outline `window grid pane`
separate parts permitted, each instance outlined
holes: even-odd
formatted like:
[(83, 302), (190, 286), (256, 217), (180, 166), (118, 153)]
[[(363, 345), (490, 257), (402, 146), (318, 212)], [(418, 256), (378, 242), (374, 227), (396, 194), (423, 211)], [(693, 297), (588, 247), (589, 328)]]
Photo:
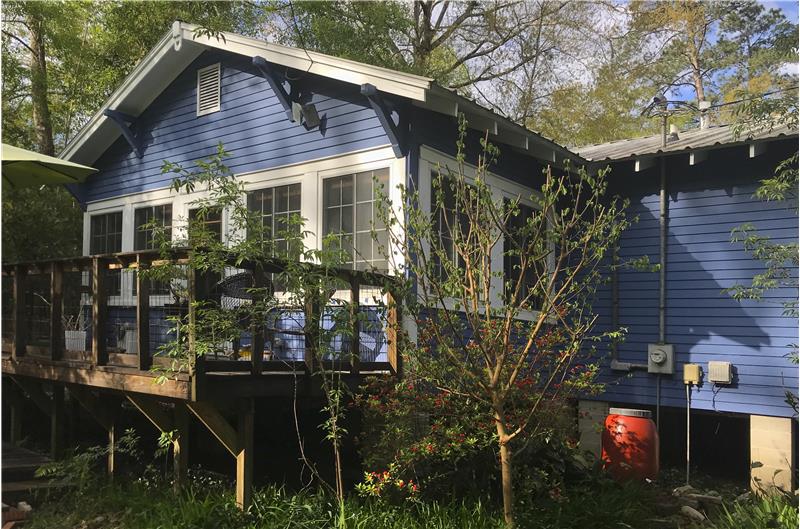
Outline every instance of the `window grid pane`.
[[(115, 212), (106, 214), (93, 215), (90, 220), (90, 254), (95, 255), (121, 252), (122, 226), (122, 212)], [(108, 295), (121, 295), (121, 273), (118, 271), (109, 272), (108, 289)]]
[(372, 228), (376, 228), (378, 238), (385, 248), (388, 237), (385, 229), (378, 218), (377, 203), (378, 189), (387, 187), (389, 176), (388, 169), (381, 169), (325, 179), (323, 187), (323, 236), (336, 235), (336, 243), (348, 256), (344, 264), (349, 265), (356, 269), (376, 268), (382, 270), (388, 269), (378, 244), (372, 237)]
[(260, 215), (265, 237), (270, 237), (273, 242), (274, 255), (279, 256), (286, 255), (287, 248), (286, 234), (290, 228), (294, 234), (299, 234), (300, 226), (289, 226), (289, 220), (292, 215), (300, 215), (300, 200), (301, 184), (297, 183), (258, 190), (248, 193), (248, 202), (250, 210), (258, 215)]

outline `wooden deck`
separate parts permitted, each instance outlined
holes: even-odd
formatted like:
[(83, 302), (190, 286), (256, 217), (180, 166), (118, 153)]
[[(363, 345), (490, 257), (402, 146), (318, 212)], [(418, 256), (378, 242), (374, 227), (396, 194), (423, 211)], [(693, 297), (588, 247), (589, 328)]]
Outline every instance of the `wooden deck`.
[[(167, 304), (150, 294), (150, 285), (134, 272), (164, 258), (151, 251), (3, 266), (3, 308), (2, 374), (13, 390), (11, 431), (19, 438), (19, 398), (28, 398), (50, 418), (53, 455), (62, 451), (65, 390), (107, 431), (112, 448), (117, 435), (115, 419), (120, 402), (127, 399), (161, 431), (177, 433), (173, 446), (177, 483), (183, 479), (188, 461), (187, 442), (189, 416), (198, 419), (237, 460), (237, 498), (243, 507), (248, 503), (252, 469), (248, 456), (252, 450), (254, 397), (283, 396), (317, 397), (321, 395), (320, 370), (337, 372), (346, 383), (355, 389), (368, 374), (400, 374), (402, 366), (395, 339), (400, 317), (390, 289), (377, 290), (390, 302), (377, 310), (354, 302), (349, 307), (353, 328), (348, 330), (349, 342), (341, 338), (336, 362), (315, 358), (308, 346), (319, 334), (319, 330), (280, 326), (277, 320), (270, 329), (243, 325), (240, 341), (233, 343), (233, 355), (226, 351), (197, 356), (192, 348), (196, 342), (190, 334), (188, 358), (178, 369), (160, 351), (165, 336), (179, 331), (166, 308), (190, 322), (197, 322), (196, 302), (209, 300), (208, 279), (187, 268), (181, 292), (188, 292), (188, 298)], [(392, 283), (389, 277), (343, 269), (335, 272), (348, 288), (351, 301), (363, 299), (360, 288)], [(67, 314), (89, 320), (78, 342), (85, 350), (68, 349), (75, 345), (64, 326)], [(253, 269), (252, 277), (263, 277), (265, 272), (281, 271), (280, 261), (265, 263), (236, 263), (236, 273)], [(323, 322), (326, 309), (309, 305), (292, 309), (294, 317), (306, 322)], [(134, 286), (110, 285), (114, 271), (135, 273)], [(380, 323), (379, 335), (366, 333), (360, 311), (364, 310)], [(186, 262), (186, 252), (175, 251), (175, 262)], [(109, 473), (115, 470), (113, 449), (108, 460)], [(287, 342), (293, 343), (291, 352), (285, 350)]]

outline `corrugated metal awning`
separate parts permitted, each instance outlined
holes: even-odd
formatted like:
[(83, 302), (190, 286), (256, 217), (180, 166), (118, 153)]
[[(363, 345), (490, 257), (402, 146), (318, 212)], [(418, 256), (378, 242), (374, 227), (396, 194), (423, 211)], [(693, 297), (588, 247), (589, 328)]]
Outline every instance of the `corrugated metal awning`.
[(770, 129), (764, 129), (751, 134), (743, 130), (738, 138), (734, 132), (734, 127), (730, 125), (721, 125), (702, 129), (695, 129), (679, 132), (677, 140), (669, 141), (666, 146), (662, 148), (662, 136), (658, 135), (580, 147), (575, 149), (578, 154), (589, 161), (619, 160), (662, 153), (672, 153), (711, 148), (715, 146), (766, 140), (784, 137), (797, 136), (797, 130), (792, 130), (786, 125), (780, 125)]

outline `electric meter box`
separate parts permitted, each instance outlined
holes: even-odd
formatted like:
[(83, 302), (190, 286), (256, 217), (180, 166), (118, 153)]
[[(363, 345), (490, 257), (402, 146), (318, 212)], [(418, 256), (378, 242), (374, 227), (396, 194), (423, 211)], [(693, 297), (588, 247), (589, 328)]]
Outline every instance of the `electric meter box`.
[(670, 344), (648, 344), (648, 373), (663, 374), (674, 374), (674, 346)]

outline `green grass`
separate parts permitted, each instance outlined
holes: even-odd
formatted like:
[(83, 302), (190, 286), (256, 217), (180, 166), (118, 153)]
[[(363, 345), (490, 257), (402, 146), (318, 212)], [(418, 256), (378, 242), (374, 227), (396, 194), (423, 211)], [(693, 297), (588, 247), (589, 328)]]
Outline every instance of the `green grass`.
[[(110, 527), (121, 529), (159, 529), (163, 528), (188, 529), (256, 529), (289, 528), (303, 529), (334, 528), (338, 512), (335, 504), (326, 495), (315, 493), (289, 494), (273, 486), (257, 491), (249, 513), (238, 512), (231, 493), (192, 487), (177, 496), (168, 491), (133, 485), (108, 485), (83, 494), (45, 500), (36, 511), (30, 529), (95, 529)], [(346, 512), (348, 529), (456, 529), (501, 528), (500, 516), (479, 502), (443, 504), (433, 503), (416, 503), (399, 506), (360, 502), (354, 499), (348, 502)]]
[[(290, 494), (277, 487), (268, 487), (255, 492), (252, 508), (248, 513), (238, 512), (229, 489), (215, 486), (194, 485), (176, 496), (168, 488), (137, 483), (122, 485), (104, 485), (62, 497), (41, 498), (30, 529), (97, 529), (108, 527), (123, 529), (159, 529), (163, 528), (188, 529), (270, 529), (275, 528), (314, 529), (335, 527), (337, 507), (330, 497), (321, 493), (304, 493)], [(532, 529), (579, 528), (646, 528), (648, 491), (640, 487), (611, 485), (598, 490), (575, 490), (572, 497), (557, 501), (541, 499), (529, 504), (527, 512), (519, 512), (519, 526)], [(479, 501), (468, 501), (447, 503), (427, 502), (411, 502), (400, 505), (390, 505), (351, 498), (346, 507), (347, 527), (353, 529), (490, 529), (503, 527), (501, 512), (495, 507)]]

